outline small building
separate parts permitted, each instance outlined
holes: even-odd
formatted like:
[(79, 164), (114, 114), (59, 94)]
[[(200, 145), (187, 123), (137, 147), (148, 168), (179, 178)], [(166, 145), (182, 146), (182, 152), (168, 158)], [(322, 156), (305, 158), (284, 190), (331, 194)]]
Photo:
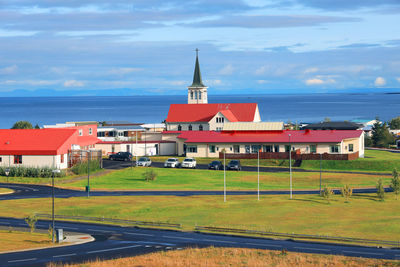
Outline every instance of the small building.
[(219, 157), (219, 153), (224, 150), (228, 153), (241, 154), (249, 154), (261, 152), (275, 153), (288, 152), (291, 146), (293, 151), (300, 154), (349, 154), (358, 153), (357, 157), (364, 157), (364, 133), (360, 130), (284, 130), (280, 131), (224, 131), (220, 132), (210, 131), (188, 131), (180, 133), (177, 138), (178, 140), (177, 146), (179, 155), (185, 155), (189, 157)]
[(120, 152), (130, 152), (134, 156), (144, 156), (167, 155), (176, 155), (176, 142), (172, 141), (165, 141), (160, 140), (156, 141), (138, 141), (137, 143), (134, 141), (102, 141), (96, 144), (95, 149), (102, 150), (103, 156), (108, 156), (108, 155)]
[(142, 133), (146, 130), (139, 125), (119, 125), (117, 126), (102, 126), (98, 127), (97, 132), (97, 136), (100, 140), (105, 141), (131, 141), (136, 140), (137, 137), (139, 141), (140, 140), (142, 139)]
[(89, 149), (93, 149), (96, 143), (100, 141), (96, 138), (95, 129), (96, 125), (85, 125), (80, 126), (40, 129), (0, 129), (0, 166), (5, 167), (16, 167), (20, 166), (31, 167), (47, 167), (61, 169), (69, 168), (70, 156), (69, 152), (72, 150)]

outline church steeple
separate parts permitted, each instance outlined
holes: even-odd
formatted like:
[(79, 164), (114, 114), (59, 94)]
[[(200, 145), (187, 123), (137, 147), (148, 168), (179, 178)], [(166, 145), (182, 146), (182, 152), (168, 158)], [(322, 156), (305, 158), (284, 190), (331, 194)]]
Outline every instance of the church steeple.
[(195, 67), (192, 84), (188, 87), (188, 104), (201, 104), (208, 103), (207, 94), (207, 87), (203, 84), (201, 75), (199, 62), (198, 57), (198, 51), (199, 51), (196, 47), (196, 60)]
[(200, 69), (198, 57), (198, 51), (199, 51), (196, 47), (196, 60), (194, 74), (193, 78), (193, 82), (191, 86), (189, 87), (204, 87), (206, 86), (202, 83), (202, 79)]

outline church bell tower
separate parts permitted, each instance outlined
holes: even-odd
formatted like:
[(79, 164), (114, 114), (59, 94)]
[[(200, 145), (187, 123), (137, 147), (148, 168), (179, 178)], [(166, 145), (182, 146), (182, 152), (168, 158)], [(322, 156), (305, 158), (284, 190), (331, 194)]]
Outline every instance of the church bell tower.
[(194, 73), (192, 85), (188, 86), (188, 104), (206, 104), (208, 103), (207, 94), (207, 89), (208, 87), (203, 84), (202, 81), (199, 63), (198, 56), (198, 49), (196, 49), (196, 60)]

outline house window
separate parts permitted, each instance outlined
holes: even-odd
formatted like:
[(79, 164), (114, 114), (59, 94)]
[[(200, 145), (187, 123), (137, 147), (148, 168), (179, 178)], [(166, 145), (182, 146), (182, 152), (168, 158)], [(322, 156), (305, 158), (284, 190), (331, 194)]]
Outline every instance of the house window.
[(216, 131), (222, 131), (222, 127), (216, 127)]
[(230, 151), (232, 151), (232, 147), (230, 147)]
[(114, 153), (115, 151), (115, 145), (112, 145), (111, 149), (112, 151), (110, 152)]
[(263, 151), (266, 152), (273, 152), (273, 146), (271, 145), (264, 145), (263, 147)]
[(199, 131), (203, 131), (203, 126), (201, 125), (199, 125)]
[(22, 155), (14, 155), (14, 164), (22, 164)]
[(339, 153), (339, 146), (337, 145), (333, 145), (331, 146), (330, 147), (330, 152), (333, 153)]
[(249, 155), (250, 151), (250, 145), (246, 145), (245, 148), (245, 153), (248, 153)]
[(89, 128), (89, 135), (92, 135), (92, 128)]
[(191, 131), (192, 131), (192, 125), (189, 125), (188, 130)]
[(209, 152), (211, 153), (215, 153), (216, 151), (215, 145), (210, 145), (209, 148)]
[(234, 153), (240, 153), (240, 146), (239, 145), (235, 145), (233, 146), (234, 150)]
[(193, 91), (191, 91), (190, 94), (192, 101), (193, 99)]
[(180, 125), (178, 125), (178, 131), (182, 131), (182, 126)]
[(349, 144), (349, 152), (353, 152), (354, 150), (354, 145), (353, 144)]
[(82, 136), (83, 134), (83, 130), (81, 129), (79, 129), (79, 136)]
[(197, 146), (195, 145), (190, 145), (192, 146), (187, 146), (187, 152), (192, 153), (197, 153)]
[(221, 123), (224, 123), (224, 117), (221, 117)]
[(60, 162), (63, 163), (64, 163), (64, 154), (61, 154), (60, 157)]
[(127, 145), (126, 147), (126, 151), (129, 152), (130, 152), (130, 145)]
[(202, 94), (200, 90), (198, 93), (198, 99), (201, 100), (201, 96)]
[(290, 150), (290, 145), (285, 145), (285, 152), (289, 152)]
[(279, 152), (279, 145), (275, 145), (274, 148), (274, 152)]
[(2, 162), (2, 157), (0, 157), (0, 162)]
[(316, 145), (310, 145), (310, 153), (316, 153)]
[(219, 123), (219, 117), (216, 118), (216, 123)]
[(124, 132), (118, 132), (118, 136), (122, 137), (123, 135), (124, 137)]
[(251, 146), (252, 150), (252, 153), (258, 153), (258, 152), (261, 148), (261, 146), (259, 145), (253, 145)]

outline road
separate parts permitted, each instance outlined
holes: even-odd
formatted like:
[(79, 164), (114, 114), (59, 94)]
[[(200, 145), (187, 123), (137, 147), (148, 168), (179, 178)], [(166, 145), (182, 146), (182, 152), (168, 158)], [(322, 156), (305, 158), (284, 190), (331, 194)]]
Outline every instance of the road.
[[(134, 162), (112, 161), (107, 159), (103, 159), (103, 168), (106, 169), (114, 169), (112, 170), (128, 168), (135, 164)], [(339, 173), (358, 174), (373, 175), (377, 175), (392, 176), (388, 173), (375, 173), (347, 171), (326, 171), (322, 170), (322, 173)], [(275, 173), (280, 172), (284, 172), (288, 173), (290, 168), (280, 167), (260, 167), (260, 172), (271, 172)], [(309, 170), (298, 168), (292, 168), (292, 172), (308, 172), (319, 173), (319, 170)], [(244, 171), (257, 172), (257, 166), (242, 166), (242, 170)], [(152, 162), (152, 167), (159, 168), (164, 168), (164, 162)], [(197, 169), (208, 169), (208, 164), (197, 164)]]
[[(228, 247), (251, 248), (275, 250), (283, 250), (306, 253), (329, 254), (384, 259), (400, 259), (400, 250), (396, 249), (357, 246), (286, 240), (277, 240), (265, 238), (246, 237), (192, 232), (182, 232), (178, 231), (115, 226), (95, 224), (56, 221), (56, 227), (68, 232), (75, 232), (89, 234), (95, 237), (95, 241), (79, 245), (60, 247), (29, 251), (0, 254), (1, 266), (44, 266), (49, 262), (80, 262), (99, 258), (104, 259), (133, 256), (158, 251), (178, 250), (189, 247)], [(0, 218), (0, 226), (7, 227), (27, 227), (26, 223), (22, 219), (6, 218)], [(38, 229), (48, 229), (50, 221), (40, 221), (36, 224)]]
[[(18, 184), (0, 183), (0, 187), (13, 189), (15, 191), (10, 194), (0, 195), (0, 200), (35, 198), (44, 198), (51, 197), (53, 187), (44, 185)], [(206, 195), (222, 195), (225, 193), (221, 190), (208, 190), (204, 191), (91, 191), (89, 196), (183, 196)], [(55, 196), (58, 198), (84, 197), (88, 195), (85, 191), (58, 188), (56, 186), (55, 191)], [(233, 191), (231, 190), (226, 192), (227, 195), (257, 195), (257, 190), (237, 190)], [(270, 191), (260, 191), (260, 195), (288, 195), (290, 190), (272, 190)], [(368, 193), (376, 193), (376, 188), (358, 188), (353, 189), (353, 194)], [(319, 190), (295, 190), (292, 194), (320, 194)], [(334, 190), (335, 194), (341, 194), (340, 190)], [(391, 192), (391, 189), (385, 188), (385, 192)]]

